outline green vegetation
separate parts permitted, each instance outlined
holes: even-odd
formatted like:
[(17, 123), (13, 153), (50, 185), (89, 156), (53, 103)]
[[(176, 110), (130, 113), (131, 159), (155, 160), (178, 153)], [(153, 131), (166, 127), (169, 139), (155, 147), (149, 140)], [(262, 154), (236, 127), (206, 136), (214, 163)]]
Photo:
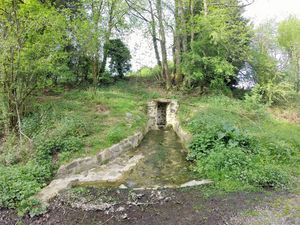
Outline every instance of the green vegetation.
[(299, 166), (300, 154), (299, 150), (300, 144), (299, 136), (300, 134), (300, 126), (277, 118), (267, 112), (264, 106), (249, 104), (249, 101), (242, 101), (222, 96), (215, 97), (193, 98), (188, 104), (184, 101), (180, 116), (186, 128), (193, 134), (193, 140), (189, 146), (189, 151), (188, 160), (194, 162), (194, 169), (200, 176), (214, 180), (219, 189), (223, 189), (226, 191), (232, 191), (257, 188), (291, 188), (300, 170)]
[[(213, 179), (218, 190), (256, 190), (260, 188), (289, 189), (300, 174), (300, 131), (299, 100), (300, 78), (300, 23), (298, 18), (292, 16), (278, 24), (269, 22), (254, 29), (243, 15), (244, 6), (240, 0), (173, 0), (79, 0), (75, 1), (37, 0), (0, 0), (0, 194), (0, 207), (19, 209), (20, 213), (31, 211), (33, 216), (44, 211), (34, 197), (37, 192), (51, 182), (59, 166), (79, 157), (92, 156), (144, 127), (147, 123), (146, 102), (157, 97), (176, 98), (181, 102), (180, 118), (185, 128), (193, 134), (193, 140), (189, 146), (188, 160), (200, 177)], [(127, 33), (136, 30), (141, 30), (152, 42), (157, 64), (154, 68), (145, 67), (136, 72), (130, 72), (132, 53), (126, 45)], [(172, 59), (168, 58), (169, 51), (173, 51)]]
[[(236, 83), (236, 76), (239, 70), (244, 66), (244, 62), (248, 59), (249, 51), (249, 46), (251, 35), (251, 29), (247, 24), (247, 20), (241, 17), (240, 8), (232, 6), (227, 8), (217, 7), (208, 14), (204, 15), (201, 13), (194, 15), (193, 21), (191, 30), (197, 34), (188, 52), (183, 52), (184, 55), (182, 65), (185, 76), (185, 86), (189, 88), (195, 87), (219, 89), (223, 89)], [(238, 3), (232, 3), (233, 5)]]
[[(300, 104), (295, 101), (286, 104), (284, 110), (280, 107), (270, 108), (257, 102), (255, 95), (249, 96), (242, 100), (224, 96), (193, 96), (179, 92), (175, 92), (167, 94), (153, 82), (153, 75), (141, 78), (133, 77), (126, 81), (119, 81), (115, 85), (99, 89), (63, 90), (59, 89), (50, 95), (37, 96), (32, 106), (34, 110), (22, 120), (22, 129), (31, 141), (24, 140), (21, 144), (16, 136), (10, 136), (2, 146), (0, 155), (1, 165), (0, 185), (1, 189), (1, 205), (5, 207), (17, 207), (22, 212), (26, 212), (30, 207), (37, 211), (32, 214), (42, 212), (38, 204), (32, 197), (51, 180), (57, 168), (62, 164), (76, 158), (95, 154), (105, 148), (110, 146), (138, 130), (146, 124), (146, 101), (163, 96), (174, 97), (180, 101), (180, 110), (179, 117), (184, 127), (193, 134), (193, 140), (189, 147), (188, 159), (199, 178), (206, 178), (214, 180), (216, 190), (230, 191), (247, 190), (255, 190), (262, 188), (290, 189), (299, 174), (299, 151), (300, 143), (299, 139), (300, 129), (299, 125), (289, 121), (288, 115), (299, 111)], [(281, 117), (281, 111), (286, 112), (285, 117)]]
[(34, 103), (31, 107), (35, 109), (22, 120), (22, 129), (30, 141), (26, 140), (19, 142), (18, 138), (11, 135), (1, 147), (0, 152), (0, 190), (1, 194), (0, 201), (0, 206), (11, 208), (18, 207), (21, 213), (26, 211), (32, 206), (38, 206), (35, 200), (30, 198), (50, 182), (58, 167), (64, 163), (69, 162), (79, 157), (94, 155), (104, 149), (135, 133), (137, 131), (145, 127), (147, 121), (146, 112), (146, 102), (150, 99), (160, 96), (154, 90), (149, 93), (145, 91), (147, 87), (142, 85), (136, 88), (133, 82), (128, 88), (128, 82), (124, 81), (120, 81), (116, 85), (96, 90), (92, 89), (72, 90), (67, 91), (59, 90), (51, 95), (37, 96)]
[(130, 62), (131, 58), (130, 51), (124, 43), (119, 39), (113, 39), (115, 40), (111, 40), (106, 44), (105, 49), (106, 52), (107, 50), (107, 55), (110, 59), (110, 64), (109, 66), (111, 74), (119, 76), (120, 78), (124, 78), (124, 75), (130, 70), (131, 66)]

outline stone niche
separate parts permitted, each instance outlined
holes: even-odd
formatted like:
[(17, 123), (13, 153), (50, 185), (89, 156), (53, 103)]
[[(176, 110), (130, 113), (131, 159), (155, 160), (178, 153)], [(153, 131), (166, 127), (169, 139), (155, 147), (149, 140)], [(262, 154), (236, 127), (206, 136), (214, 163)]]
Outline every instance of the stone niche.
[(164, 99), (158, 99), (152, 101), (148, 103), (148, 108), (149, 124), (149, 128), (154, 130), (164, 128), (170, 125), (171, 126), (175, 126), (173, 125), (177, 122), (176, 117), (176, 116), (178, 109), (178, 103), (176, 100)]

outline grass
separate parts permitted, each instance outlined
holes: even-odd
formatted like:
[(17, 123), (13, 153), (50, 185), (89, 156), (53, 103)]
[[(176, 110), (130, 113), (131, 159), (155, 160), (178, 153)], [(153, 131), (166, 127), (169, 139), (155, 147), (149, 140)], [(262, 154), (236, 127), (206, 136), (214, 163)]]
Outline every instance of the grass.
[[(219, 150), (212, 155), (196, 159), (191, 164), (199, 173), (199, 178), (206, 178), (213, 179), (215, 183), (207, 187), (206, 194), (236, 191), (248, 191), (260, 189), (259, 185), (237, 179), (242, 174), (246, 180), (253, 175), (257, 182), (262, 182), (259, 176), (263, 171), (269, 176), (263, 182), (281, 184), (287, 173), (289, 180), (296, 180), (300, 175), (300, 125), (291, 120), (279, 116), (278, 111), (291, 112), (295, 115), (299, 112), (300, 104), (296, 103), (286, 110), (279, 107), (270, 109), (258, 104), (254, 105), (247, 102), (223, 96), (196, 96), (175, 92), (166, 93), (151, 77), (146, 76), (141, 78), (132, 77), (126, 81), (119, 81), (113, 86), (97, 88), (84, 88), (67, 90), (63, 89), (47, 94), (36, 96), (28, 110), (28, 114), (23, 121), (23, 131), (33, 141), (30, 143), (25, 139), (20, 144), (15, 136), (8, 136), (0, 149), (0, 192), (0, 206), (18, 208), (25, 213), (29, 208), (36, 207), (37, 203), (29, 198), (49, 183), (59, 166), (80, 157), (91, 156), (133, 134), (144, 127), (147, 122), (147, 102), (152, 99), (163, 97), (178, 99), (180, 104), (179, 118), (183, 127), (193, 134), (194, 138), (203, 133), (215, 135), (211, 130), (212, 128), (234, 136), (234, 147), (216, 145)], [(236, 157), (252, 161), (257, 168), (251, 176), (238, 168), (240, 164)], [(258, 150), (259, 153), (245, 154), (243, 146), (237, 146), (244, 141), (248, 142), (248, 137), (253, 142), (258, 143), (259, 147), (249, 150)], [(234, 131), (230, 129), (224, 131), (223, 127), (234, 127)], [(290, 184), (284, 184), (284, 188), (290, 188)], [(221, 166), (222, 170), (217, 169), (213, 166)], [(203, 169), (203, 164), (210, 166)], [(245, 162), (240, 165), (245, 167)], [(223, 160), (228, 161), (224, 165)]]
[[(38, 109), (38, 114), (48, 114), (48, 121), (43, 122), (39, 117), (35, 122), (38, 124), (34, 126), (34, 131), (28, 131), (30, 138), (34, 138), (40, 134), (49, 133), (48, 129), (50, 126), (52, 131), (58, 130), (64, 123), (67, 127), (73, 120), (78, 121), (86, 127), (87, 133), (81, 139), (83, 143), (83, 148), (62, 157), (61, 163), (65, 163), (79, 157), (94, 155), (104, 149), (135, 133), (145, 127), (147, 120), (146, 112), (147, 100), (161, 96), (154, 92), (148, 92), (143, 89), (139, 90), (129, 84), (125, 81), (119, 81), (116, 85), (95, 90), (93, 88), (80, 90), (73, 90), (67, 91), (55, 96), (44, 96), (38, 97), (32, 108)], [(25, 126), (27, 121), (25, 117)]]
[[(32, 208), (38, 208), (38, 203), (31, 197), (50, 182), (59, 166), (80, 157), (92, 156), (110, 146), (144, 128), (147, 122), (147, 102), (151, 99), (161, 97), (161, 89), (153, 87), (146, 78), (141, 84), (133, 78), (128, 81), (119, 81), (113, 86), (97, 88), (87, 88), (66, 90), (62, 89), (52, 90), (47, 94), (36, 96), (27, 109), (28, 113), (22, 121), (22, 130), (32, 141), (25, 139), (21, 142), (13, 135), (6, 137), (5, 141), (0, 147), (0, 207), (13, 208), (18, 208), (22, 214)], [(40, 210), (36, 209), (34, 214), (38, 214)]]
[[(211, 135), (218, 135), (224, 127), (232, 127), (246, 139), (250, 138), (253, 143), (251, 148), (259, 152), (251, 154), (246, 154), (244, 158), (239, 162), (236, 157), (244, 157), (242, 154), (243, 148), (238, 146), (230, 147), (226, 146), (220, 147), (218, 142), (217, 147), (206, 156), (200, 154), (194, 161), (196, 164), (194, 168), (199, 171), (199, 177), (213, 179), (215, 182), (215, 188), (219, 190), (230, 191), (241, 191), (256, 190), (261, 187), (261, 183), (270, 182), (274, 179), (281, 184), (281, 179), (284, 179), (284, 188), (292, 188), (294, 182), (300, 175), (300, 168), (299, 164), (300, 160), (300, 125), (285, 119), (278, 117), (274, 114), (272, 109), (268, 109), (264, 106), (258, 104), (255, 106), (249, 104), (245, 101), (238, 100), (223, 96), (207, 96), (202, 98), (196, 97), (190, 97), (188, 101), (181, 99), (179, 117), (182, 123), (183, 127), (193, 134), (195, 140), (199, 134), (203, 136), (215, 129), (216, 133)], [(247, 159), (257, 168), (248, 167), (241, 169), (239, 165)], [(259, 185), (251, 181), (243, 181), (250, 178), (251, 176), (255, 176)], [(263, 173), (264, 168), (267, 177), (265, 181), (262, 181)], [(228, 162), (224, 162), (228, 154), (232, 155)], [(288, 176), (289, 182), (285, 181), (286, 176)], [(224, 150), (229, 148), (229, 153)], [(235, 150), (238, 155), (234, 154)], [(236, 170), (235, 166), (239, 167)], [(294, 108), (291, 110), (298, 110)]]

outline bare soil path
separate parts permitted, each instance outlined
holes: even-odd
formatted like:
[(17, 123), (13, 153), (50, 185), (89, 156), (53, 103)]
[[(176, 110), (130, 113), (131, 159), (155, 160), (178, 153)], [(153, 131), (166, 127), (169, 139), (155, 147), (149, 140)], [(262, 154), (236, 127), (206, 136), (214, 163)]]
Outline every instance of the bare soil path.
[[(299, 203), (300, 196), (295, 194), (263, 193), (237, 193), (224, 196), (220, 196), (205, 198), (202, 193), (201, 188), (195, 188), (151, 191), (109, 190), (90, 188), (88, 192), (77, 195), (73, 193), (67, 192), (63, 194), (52, 202), (48, 212), (42, 216), (33, 218), (27, 216), (23, 218), (18, 218), (15, 212), (11, 210), (0, 210), (0, 225), (13, 225), (17, 224), (32, 225), (44, 224), (63, 225), (153, 225), (161, 224), (166, 225), (226, 225), (263, 224), (286, 225), (295, 224), (299, 225), (300, 208)], [(99, 204), (103, 206), (103, 202), (108, 203), (106, 208), (96, 209)]]

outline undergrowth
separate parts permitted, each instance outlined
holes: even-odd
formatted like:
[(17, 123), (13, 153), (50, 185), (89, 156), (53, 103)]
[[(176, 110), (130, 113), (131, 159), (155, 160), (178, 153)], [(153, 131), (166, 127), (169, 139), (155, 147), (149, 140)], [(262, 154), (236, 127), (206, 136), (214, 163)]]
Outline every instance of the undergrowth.
[(246, 97), (244, 101), (222, 96), (203, 97), (171, 93), (166, 96), (159, 88), (151, 86), (147, 79), (143, 82), (135, 81), (134, 77), (130, 82), (126, 81), (117, 82), (113, 87), (104, 87), (100, 89), (82, 89), (64, 91), (63, 89), (53, 95), (42, 95), (33, 100), (32, 108), (27, 108), (28, 112), (22, 123), (22, 131), (27, 135), (20, 141), (16, 135), (7, 136), (2, 141), (0, 133), (0, 207), (11, 208), (17, 208), (21, 215), (31, 210), (31, 216), (40, 214), (44, 211), (39, 202), (34, 199), (35, 194), (48, 184), (52, 179), (59, 166), (76, 158), (93, 155), (132, 134), (145, 125), (147, 121), (146, 112), (146, 101), (161, 97), (177, 97), (180, 102), (180, 109), (179, 116), (184, 128), (194, 135), (189, 148), (188, 160), (200, 177), (214, 180), (213, 188), (217, 190), (234, 191), (265, 189), (288, 189), (300, 175), (300, 137), (300, 125), (276, 119), (253, 97)]
[(0, 207), (9, 208), (17, 208), (20, 215), (30, 211), (32, 216), (42, 213), (44, 210), (34, 196), (51, 181), (59, 166), (79, 157), (94, 155), (98, 152), (120, 141), (145, 126), (146, 122), (146, 103), (150, 98), (154, 98), (159, 95), (155, 92), (149, 93), (134, 87), (128, 87), (128, 83), (124, 81), (120, 81), (111, 87), (104, 87), (96, 90), (92, 88), (67, 91), (61, 90), (57, 93), (39, 96), (33, 101), (32, 106), (28, 110), (27, 116), (22, 120), (22, 132), (27, 135), (20, 142), (19, 137), (14, 135), (6, 136), (4, 142), (0, 146)]
[(276, 120), (271, 115), (267, 113), (263, 106), (252, 102), (235, 100), (222, 96), (216, 97), (205, 97), (201, 99), (192, 99), (189, 104), (185, 103), (180, 115), (185, 127), (193, 134), (193, 139), (189, 146), (189, 153), (187, 159), (194, 163), (193, 169), (198, 173), (200, 177), (212, 179), (215, 183), (215, 186), (225, 191), (256, 190), (261, 188), (266, 189), (287, 189), (291, 187), (299, 173), (300, 152), (299, 154), (300, 142), (299, 138), (300, 132), (299, 125)]

